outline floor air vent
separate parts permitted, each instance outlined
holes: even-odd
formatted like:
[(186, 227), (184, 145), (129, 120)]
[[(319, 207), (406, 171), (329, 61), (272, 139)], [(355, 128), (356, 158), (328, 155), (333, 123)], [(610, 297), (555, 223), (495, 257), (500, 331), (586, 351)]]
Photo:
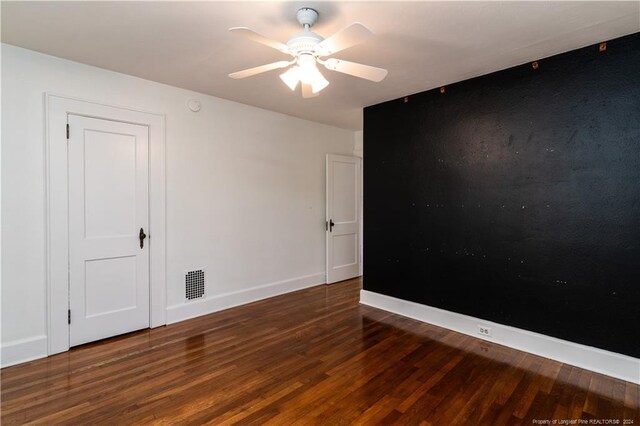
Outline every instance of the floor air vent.
[(204, 269), (198, 269), (200, 270), (187, 271), (185, 275), (185, 294), (187, 300), (192, 300), (204, 297), (205, 289), (205, 273)]

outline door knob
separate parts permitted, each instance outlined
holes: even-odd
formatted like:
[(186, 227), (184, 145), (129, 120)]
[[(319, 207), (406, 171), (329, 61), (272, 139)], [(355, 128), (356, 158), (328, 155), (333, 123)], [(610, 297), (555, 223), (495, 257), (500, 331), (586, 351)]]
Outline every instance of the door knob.
[(332, 232), (332, 230), (335, 225), (335, 224), (332, 219), (330, 219), (329, 224), (329, 231)]
[(143, 228), (140, 228), (139, 236), (140, 244), (140, 246), (141, 250), (144, 246), (144, 240), (147, 236), (144, 232)]

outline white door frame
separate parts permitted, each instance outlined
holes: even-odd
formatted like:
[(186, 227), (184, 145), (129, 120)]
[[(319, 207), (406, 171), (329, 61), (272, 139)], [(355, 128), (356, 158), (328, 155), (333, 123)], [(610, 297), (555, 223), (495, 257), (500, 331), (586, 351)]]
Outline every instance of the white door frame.
[(150, 258), (150, 328), (166, 325), (165, 245), (165, 115), (142, 111), (47, 93), (45, 93), (45, 147), (46, 239), (46, 292), (47, 310), (46, 319), (48, 335), (48, 355), (69, 350), (69, 325), (67, 319), (69, 296), (68, 188), (67, 173), (68, 165), (66, 127), (68, 114), (72, 114), (147, 126), (149, 130), (149, 238)]

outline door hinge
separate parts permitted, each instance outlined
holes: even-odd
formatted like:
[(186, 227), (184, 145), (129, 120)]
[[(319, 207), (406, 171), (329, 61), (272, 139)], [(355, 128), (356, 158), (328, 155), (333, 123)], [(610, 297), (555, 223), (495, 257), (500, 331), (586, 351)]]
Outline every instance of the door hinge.
[(70, 127), (68, 123), (66, 125), (66, 137), (68, 141), (70, 134)]
[(69, 308), (68, 313), (68, 324), (72, 323), (71, 322), (71, 311)]

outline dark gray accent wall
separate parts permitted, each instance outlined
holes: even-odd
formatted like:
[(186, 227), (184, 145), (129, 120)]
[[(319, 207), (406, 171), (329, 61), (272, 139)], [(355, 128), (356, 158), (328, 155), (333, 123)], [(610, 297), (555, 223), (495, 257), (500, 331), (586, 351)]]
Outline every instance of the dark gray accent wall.
[(609, 41), (605, 52), (601, 53), (596, 45), (540, 60), (537, 71), (527, 64), (447, 86), (444, 95), (437, 89), (376, 105), (364, 109), (364, 289), (640, 358), (640, 33)]

